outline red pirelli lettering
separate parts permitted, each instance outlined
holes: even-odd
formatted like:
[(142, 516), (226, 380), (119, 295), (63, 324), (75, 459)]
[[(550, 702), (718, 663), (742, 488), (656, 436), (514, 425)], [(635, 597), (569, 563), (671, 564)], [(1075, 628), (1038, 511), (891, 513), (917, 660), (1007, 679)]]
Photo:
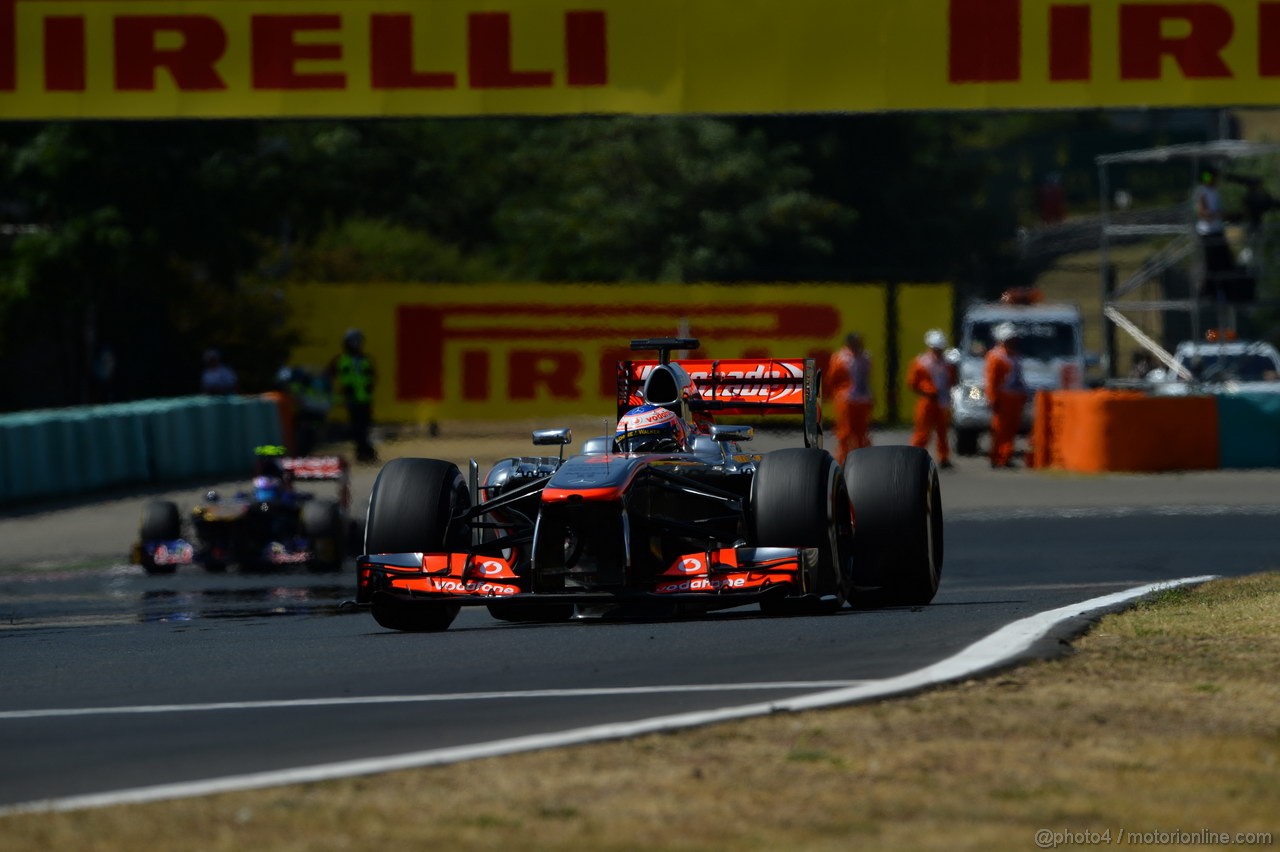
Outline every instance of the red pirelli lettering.
[[(448, 304), (433, 305), (409, 304), (396, 307), (396, 349), (395, 392), (398, 401), (442, 401), (446, 398), (445, 375), (459, 366), (447, 364), (446, 353), (460, 342), (485, 345), (495, 340), (557, 343), (599, 340), (599, 395), (613, 397), (615, 363), (634, 357), (628, 348), (617, 347), (618, 327), (605, 321), (608, 306), (587, 304), (577, 305), (514, 304), (502, 305)], [(841, 332), (841, 312), (833, 306), (785, 304), (736, 305), (731, 314), (739, 321), (727, 324), (724, 307), (670, 304), (628, 307), (630, 324), (627, 333), (634, 337), (661, 337), (669, 334), (673, 323), (683, 316), (691, 322), (691, 333), (705, 341), (755, 339), (783, 340), (832, 338)], [(518, 373), (544, 385), (556, 370), (520, 363)], [(491, 374), (474, 356), (463, 355), (462, 369), (473, 376)], [(578, 349), (546, 349), (532, 350), (574, 357), (578, 372), (583, 369)], [(478, 323), (476, 318), (518, 317), (522, 322), (518, 334), (508, 322)], [(699, 329), (702, 319), (714, 319), (711, 326)], [(450, 319), (467, 319), (451, 327)]]
[(44, 20), (44, 39), (45, 45), (44, 68), (45, 87), (49, 91), (84, 91), (86, 84), (85, 25), (84, 18), (77, 16), (64, 17), (52, 16)]
[(17, 62), (16, 41), (16, 0), (0, 0), (0, 91), (13, 91), (16, 87), (16, 66)]
[(1055, 6), (1050, 9), (1050, 79), (1056, 82), (1090, 80), (1092, 67), (1092, 8), (1083, 4), (1066, 6)]
[(370, 20), (371, 86), (376, 89), (451, 89), (457, 86), (456, 76), (453, 72), (433, 71), (419, 71), (414, 68), (413, 20), (410, 14), (373, 14)]
[[(223, 90), (227, 88), (216, 68), (216, 62), (224, 55), (227, 45), (227, 35), (220, 22), (209, 16), (189, 15), (138, 16), (130, 15), (116, 17), (114, 29), (116, 89), (122, 91), (150, 91), (155, 89), (157, 70), (166, 69), (180, 90), (193, 91)], [(182, 37), (182, 45), (171, 50), (157, 47), (158, 35), (163, 32), (176, 33)]]
[(300, 72), (297, 67), (298, 62), (305, 60), (327, 60), (336, 61), (342, 59), (342, 46), (336, 42), (322, 43), (298, 43), (298, 33), (341, 31), (342, 20), (340, 15), (254, 15), (251, 22), (252, 38), (252, 80), (254, 88), (268, 90), (310, 90), (343, 89), (346, 85), (346, 74), (339, 72)]
[(471, 88), (542, 88), (553, 86), (554, 74), (550, 71), (518, 71), (513, 69), (511, 43), (512, 38), (510, 13), (501, 12), (472, 14), (468, 16), (469, 80)]
[(1261, 3), (1259, 9), (1258, 43), (1259, 51), (1259, 74), (1263, 77), (1280, 77), (1280, 2)]
[(580, 87), (602, 86), (608, 83), (607, 21), (604, 11), (570, 11), (565, 16), (566, 73), (568, 86)]
[(462, 353), (463, 369), (463, 380), (462, 395), (464, 400), (471, 401), (486, 401), (490, 399), (490, 361), (489, 352), (482, 350), (467, 350)]
[(1015, 82), (1021, 79), (1021, 0), (950, 0), (950, 50), (949, 55), (950, 79), (952, 83), (982, 83)]
[(507, 398), (513, 400), (532, 400), (537, 398), (539, 388), (545, 388), (553, 398), (571, 400), (582, 399), (580, 382), (583, 371), (583, 362), (580, 354), (574, 351), (552, 350), (514, 350), (509, 353)]
[[(1165, 3), (1149, 5), (1124, 4), (1120, 8), (1121, 80), (1156, 80), (1162, 77), (1162, 57), (1169, 56), (1174, 59), (1185, 77), (1193, 79), (1231, 78), (1233, 74), (1221, 55), (1232, 39), (1234, 32), (1234, 19), (1228, 10), (1215, 3), (1182, 4)], [(1184, 37), (1165, 36), (1165, 23), (1179, 21), (1191, 28)]]

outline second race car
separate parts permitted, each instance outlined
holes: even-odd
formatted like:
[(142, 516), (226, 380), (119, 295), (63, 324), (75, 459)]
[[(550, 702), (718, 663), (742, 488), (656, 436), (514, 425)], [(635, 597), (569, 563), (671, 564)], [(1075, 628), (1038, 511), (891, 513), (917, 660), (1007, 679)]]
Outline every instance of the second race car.
[[(282, 447), (268, 446), (256, 450), (255, 474), (250, 487), (226, 497), (212, 490), (189, 514), (189, 534), (185, 530), (179, 507), (171, 501), (154, 501), (145, 505), (133, 558), (150, 574), (172, 573), (180, 565), (198, 563), (210, 571), (223, 571), (232, 563), (251, 570), (289, 565), (304, 565), (317, 570), (338, 571), (351, 550), (350, 543), (357, 538), (349, 510), (349, 470), (346, 460), (337, 456), (287, 457)], [(331, 481), (337, 485), (337, 497), (325, 498), (295, 489), (295, 482)]]

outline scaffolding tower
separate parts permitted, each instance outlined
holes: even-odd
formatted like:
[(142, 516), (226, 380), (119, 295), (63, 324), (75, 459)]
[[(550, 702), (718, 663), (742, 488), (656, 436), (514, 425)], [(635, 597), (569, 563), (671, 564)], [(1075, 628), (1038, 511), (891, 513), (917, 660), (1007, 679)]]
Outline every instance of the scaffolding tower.
[[(1126, 314), (1173, 311), (1188, 313), (1193, 339), (1200, 336), (1203, 315), (1213, 313), (1216, 328), (1236, 329), (1236, 303), (1223, 298), (1223, 287), (1195, 287), (1197, 280), (1203, 285), (1207, 275), (1189, 201), (1159, 211), (1145, 221), (1118, 222), (1112, 196), (1111, 168), (1128, 165), (1169, 165), (1188, 169), (1187, 187), (1194, 187), (1203, 166), (1280, 154), (1280, 145), (1233, 140), (1175, 145), (1098, 156), (1095, 161), (1098, 169), (1101, 204), (1100, 271), (1102, 325), (1108, 378), (1116, 378), (1115, 328), (1121, 328), (1167, 367), (1174, 362), (1168, 351), (1138, 328)], [(1193, 291), (1184, 298), (1149, 300), (1124, 299), (1146, 281), (1161, 277), (1166, 270), (1194, 262), (1199, 264), (1199, 274), (1191, 276)], [(1112, 259), (1113, 242), (1164, 236), (1171, 239), (1123, 281), (1117, 281)], [(1256, 279), (1263, 252), (1254, 250), (1252, 274)], [(1217, 292), (1217, 298), (1207, 298), (1206, 291)]]

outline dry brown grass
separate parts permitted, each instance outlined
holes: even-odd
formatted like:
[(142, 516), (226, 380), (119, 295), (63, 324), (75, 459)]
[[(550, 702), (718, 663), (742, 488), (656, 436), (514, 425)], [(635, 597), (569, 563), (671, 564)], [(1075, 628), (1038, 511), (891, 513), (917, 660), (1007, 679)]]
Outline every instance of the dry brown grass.
[(1036, 830), (1271, 832), (1280, 835), (1280, 576), (1274, 573), (1170, 592), (1123, 615), (1107, 617), (1065, 658), (899, 700), (821, 712), (753, 720), (678, 733), (357, 779), (141, 806), (8, 818), (0, 821), (0, 846), (6, 850), (275, 849), (284, 850), (519, 849), (1033, 849)]

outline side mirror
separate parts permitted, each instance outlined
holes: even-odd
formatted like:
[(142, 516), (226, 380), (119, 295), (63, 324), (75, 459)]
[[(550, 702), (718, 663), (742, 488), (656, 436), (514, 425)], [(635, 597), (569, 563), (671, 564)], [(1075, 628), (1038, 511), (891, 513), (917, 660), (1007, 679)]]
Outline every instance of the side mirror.
[(558, 429), (535, 430), (532, 434), (532, 442), (535, 446), (558, 445), (566, 445), (572, 442), (572, 431), (568, 428)]
[(752, 440), (754, 436), (754, 427), (745, 425), (713, 425), (710, 432), (713, 439), (718, 442), (743, 442)]

